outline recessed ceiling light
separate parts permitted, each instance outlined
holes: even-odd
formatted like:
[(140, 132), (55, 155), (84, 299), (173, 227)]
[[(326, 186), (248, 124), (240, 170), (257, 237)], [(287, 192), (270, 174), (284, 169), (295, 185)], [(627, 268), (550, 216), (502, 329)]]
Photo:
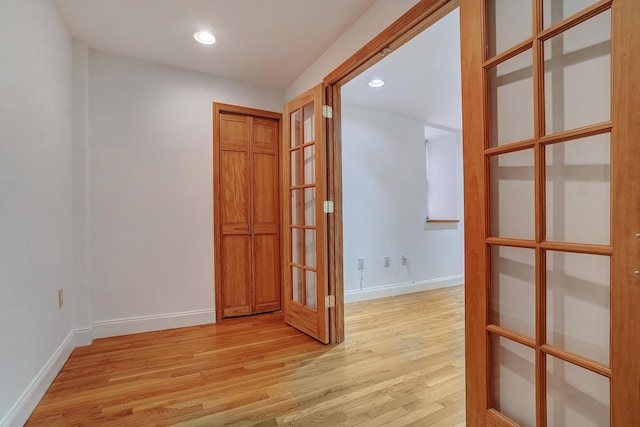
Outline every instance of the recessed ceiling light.
[(216, 39), (215, 38), (211, 33), (203, 31), (199, 31), (194, 34), (194, 39), (200, 43), (203, 44), (210, 45), (214, 43), (215, 43)]
[(371, 87), (376, 88), (383, 86), (385, 83), (383, 80), (379, 79), (374, 79), (370, 81), (369, 81), (368, 85)]

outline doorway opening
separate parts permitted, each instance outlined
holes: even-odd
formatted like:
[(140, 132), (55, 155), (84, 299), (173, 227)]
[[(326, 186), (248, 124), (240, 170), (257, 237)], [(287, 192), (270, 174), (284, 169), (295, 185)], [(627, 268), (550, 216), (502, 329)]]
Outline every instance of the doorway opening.
[[(462, 119), (460, 62), (459, 14), (457, 8), (395, 51), (341, 87), (341, 118), (344, 287), (345, 303), (410, 293), (463, 284), (464, 271), (462, 145), (461, 137)], [(375, 81), (385, 82), (376, 88)]]

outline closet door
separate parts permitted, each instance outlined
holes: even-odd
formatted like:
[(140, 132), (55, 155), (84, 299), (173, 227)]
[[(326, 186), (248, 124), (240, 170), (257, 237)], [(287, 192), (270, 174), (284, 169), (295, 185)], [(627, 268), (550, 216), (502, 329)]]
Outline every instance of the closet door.
[(281, 309), (280, 242), (280, 186), (279, 159), (281, 114), (224, 104), (214, 104), (214, 139), (213, 160), (214, 182), (214, 227), (216, 314), (217, 319), (275, 311)]
[(252, 173), (252, 238), (254, 301), (254, 312), (259, 313), (280, 310), (281, 300), (279, 241), (279, 175), (278, 170), (279, 126), (276, 120), (261, 118), (252, 118), (252, 139), (251, 143)]
[(219, 251), (217, 258), (220, 264), (219, 272), (222, 277), (215, 277), (220, 290), (222, 317), (228, 317), (251, 314), (252, 310), (251, 285), (252, 281), (251, 242), (251, 229), (250, 225), (251, 211), (250, 201), (251, 183), (249, 179), (250, 163), (250, 136), (249, 117), (237, 115), (220, 113), (219, 118), (219, 151), (218, 161), (219, 187), (217, 200), (220, 223)]

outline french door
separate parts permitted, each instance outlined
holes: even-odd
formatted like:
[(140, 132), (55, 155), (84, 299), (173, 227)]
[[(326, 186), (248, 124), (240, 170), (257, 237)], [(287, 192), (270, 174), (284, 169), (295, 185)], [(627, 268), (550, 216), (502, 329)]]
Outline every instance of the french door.
[(467, 406), (468, 425), (577, 426), (640, 426), (640, 276), (640, 3), (636, 0), (460, 0), (462, 53), (465, 192)]
[(323, 210), (326, 190), (325, 149), (325, 125), (322, 113), (324, 90), (322, 85), (319, 85), (286, 104), (284, 116), (283, 181), (283, 193), (284, 289), (284, 301), (285, 321), (291, 325), (324, 343), (329, 343), (328, 289), (326, 266), (326, 215)]

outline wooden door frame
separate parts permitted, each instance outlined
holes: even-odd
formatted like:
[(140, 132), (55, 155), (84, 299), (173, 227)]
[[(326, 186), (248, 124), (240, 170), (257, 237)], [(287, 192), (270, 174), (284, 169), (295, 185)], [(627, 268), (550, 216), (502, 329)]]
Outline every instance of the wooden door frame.
[[(640, 71), (640, 55), (632, 54), (640, 49), (640, 31), (627, 31), (640, 23), (640, 2), (632, 0), (617, 1), (612, 13), (612, 98), (611, 113), (614, 126), (612, 134), (612, 164), (616, 161), (619, 167), (611, 168), (611, 206), (615, 206), (621, 220), (614, 229), (612, 221), (611, 245), (617, 250), (624, 248), (619, 256), (614, 253), (611, 260), (611, 331), (625, 331), (625, 335), (631, 339), (627, 343), (619, 339), (611, 344), (611, 368), (613, 373), (622, 371), (625, 375), (617, 375), (616, 380), (611, 382), (611, 398), (612, 426), (640, 425), (640, 365), (637, 352), (640, 345), (640, 311), (629, 302), (640, 301), (640, 277), (636, 276), (640, 268), (640, 200), (637, 194), (640, 183), (640, 151), (637, 147), (640, 140), (640, 122), (637, 115), (640, 108), (640, 86), (637, 82)], [(636, 84), (629, 90), (620, 82), (636, 78)], [(634, 407), (637, 411), (624, 411)], [(626, 142), (614, 144), (614, 140)], [(635, 197), (628, 196), (635, 193)]]
[[(482, 21), (476, 18), (484, 13), (482, 2), (477, 0), (422, 0), (327, 76), (324, 80), (327, 102), (334, 110), (334, 118), (327, 123), (327, 195), (335, 204), (335, 213), (329, 216), (328, 239), (329, 292), (336, 297), (336, 306), (330, 310), (331, 343), (344, 341), (344, 301), (342, 229), (342, 205), (341, 110), (340, 87), (380, 60), (386, 48), (396, 49), (463, 2), (460, 21), (469, 26), (461, 34), (461, 48), (465, 51), (461, 65), (463, 92), (467, 94), (463, 100), (464, 139), (470, 141), (486, 132), (484, 118), (485, 100), (480, 89), (485, 84), (478, 70), (482, 67)], [(640, 185), (640, 153), (630, 141), (640, 141), (640, 122), (634, 117), (640, 97), (640, 84), (630, 93), (617, 82), (640, 74), (640, 55), (621, 55), (614, 52), (635, 52), (640, 46), (640, 37), (637, 32), (627, 35), (624, 30), (640, 20), (640, 3), (629, 0), (619, 0), (612, 15), (612, 100), (612, 121), (623, 125), (624, 131), (613, 130), (613, 140), (624, 140), (626, 144), (615, 144), (612, 150), (612, 161), (623, 167), (612, 169), (612, 206), (616, 206), (624, 224), (612, 229), (611, 246), (624, 249), (623, 256), (613, 256), (611, 261), (612, 279), (611, 309), (611, 329), (633, 331), (628, 333), (636, 350), (640, 339), (640, 310), (635, 310), (626, 302), (640, 300), (640, 279), (632, 273), (640, 269), (640, 204), (637, 198), (625, 197)], [(487, 339), (485, 326), (474, 325), (472, 319), (487, 317), (487, 277), (481, 275), (487, 264), (486, 228), (487, 199), (481, 191), (487, 174), (485, 162), (476, 160), (484, 157), (484, 144), (465, 143), (463, 149), (465, 206), (473, 205), (478, 209), (465, 209), (465, 340), (467, 346), (483, 346)], [(611, 401), (612, 421), (614, 425), (629, 425), (640, 421), (640, 413), (625, 412), (615, 408), (640, 408), (640, 390), (637, 386), (640, 370), (635, 351), (629, 352), (618, 339), (611, 347), (611, 372), (622, 372), (611, 385)], [(488, 353), (475, 355), (466, 354), (467, 424), (475, 426), (487, 423), (488, 392), (479, 397), (472, 391), (487, 388)], [(633, 172), (631, 176), (621, 176), (620, 169)], [(496, 417), (493, 421), (505, 425), (509, 423)], [(537, 6), (539, 0), (532, 0), (532, 5)]]
[[(222, 276), (221, 253), (221, 208), (220, 204), (216, 202), (215, 197), (220, 194), (220, 159), (217, 155), (220, 149), (220, 126), (218, 118), (221, 113), (235, 114), (255, 117), (276, 120), (279, 134), (278, 141), (278, 157), (281, 149), (283, 140), (282, 133), (282, 113), (228, 104), (212, 102), (213, 113), (212, 161), (213, 173), (212, 179), (213, 185), (213, 211), (214, 263), (214, 276), (215, 306), (216, 322), (222, 322), (222, 290), (220, 284), (215, 281)], [(283, 254), (283, 247), (282, 234), (280, 231), (279, 236), (279, 256), (281, 261)], [(279, 158), (278, 166), (279, 180), (279, 185), (282, 186), (281, 162)], [(280, 271), (281, 295), (281, 303), (283, 294), (282, 279), (282, 270)], [(280, 195), (280, 188), (276, 194)], [(282, 227), (282, 221), (280, 221), (280, 227)]]
[[(476, 0), (422, 0), (331, 73), (324, 80), (327, 102), (334, 110), (334, 118), (327, 123), (327, 194), (335, 203), (335, 213), (329, 216), (328, 239), (329, 291), (336, 296), (336, 307), (330, 311), (332, 342), (342, 342), (344, 338), (344, 298), (342, 236), (342, 169), (341, 156), (340, 87), (380, 60), (387, 47), (393, 51), (463, 2), (460, 20), (467, 25), (461, 34), (463, 103), (464, 138), (467, 142), (463, 149), (465, 206), (475, 206), (473, 210), (465, 208), (465, 339), (467, 347), (486, 348), (487, 333), (485, 324), (475, 324), (473, 319), (487, 318), (487, 271), (488, 248), (485, 244), (488, 202), (483, 191), (487, 172), (484, 157), (484, 145), (473, 139), (485, 134), (485, 100), (482, 91), (485, 83), (480, 72), (483, 66), (483, 22), (477, 17), (484, 16), (483, 2)], [(640, 85), (634, 85), (630, 91), (620, 83), (625, 79), (640, 75), (640, 55), (630, 54), (640, 49), (640, 36), (637, 31), (626, 31), (640, 20), (640, 2), (629, 0), (614, 0), (612, 19), (612, 101), (612, 122), (619, 125), (612, 130), (612, 141), (624, 141), (612, 146), (612, 160), (619, 166), (612, 169), (611, 180), (612, 206), (616, 207), (618, 225), (614, 229), (612, 220), (611, 246), (622, 250), (621, 254), (611, 258), (611, 332), (625, 330), (632, 342), (611, 341), (611, 371), (618, 374), (611, 383), (611, 409), (613, 425), (636, 425), (640, 420), (640, 411), (629, 411), (630, 408), (640, 408), (640, 365), (637, 361), (637, 348), (640, 342), (640, 310), (634, 309), (629, 301), (640, 301), (640, 280), (634, 272), (640, 270), (640, 203), (639, 197), (627, 197), (640, 186), (640, 152), (632, 142), (640, 140), (640, 122), (634, 114), (639, 110)], [(467, 424), (471, 426), (490, 424), (513, 425), (492, 411), (493, 418), (488, 417), (488, 390), (480, 396), (474, 390), (488, 389), (488, 350), (479, 354), (466, 354)], [(595, 2), (594, 8), (605, 7), (609, 0)], [(541, 0), (532, 0), (532, 6), (539, 7)], [(545, 397), (539, 392), (538, 400)]]
[(393, 52), (459, 6), (459, 0), (420, 0), (419, 2), (323, 79), (327, 104), (333, 108), (333, 120), (327, 120), (327, 197), (334, 202), (334, 213), (328, 216), (328, 265), (329, 295), (335, 295), (336, 302), (335, 307), (330, 308), (330, 338), (332, 343), (344, 342), (344, 292), (343, 269), (342, 174), (341, 131), (341, 87), (381, 60), (389, 52)]

